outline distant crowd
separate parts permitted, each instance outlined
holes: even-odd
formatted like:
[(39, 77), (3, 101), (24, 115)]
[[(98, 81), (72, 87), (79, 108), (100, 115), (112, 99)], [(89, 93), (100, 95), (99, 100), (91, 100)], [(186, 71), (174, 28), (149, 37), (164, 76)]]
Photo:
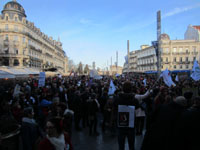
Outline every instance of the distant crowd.
[[(86, 76), (70, 76), (64, 77), (58, 76), (46, 78), (44, 87), (38, 87), (38, 78), (2, 80), (0, 86), (0, 149), (5, 150), (73, 150), (74, 148), (72, 140), (73, 132), (82, 132), (82, 129), (88, 128), (88, 136), (98, 136), (100, 132), (104, 133), (106, 132), (112, 135), (118, 135), (119, 150), (124, 150), (124, 142), (127, 130), (125, 128), (121, 130), (118, 124), (118, 112), (119, 105), (130, 105), (135, 107), (135, 116), (134, 127), (131, 131), (132, 135), (128, 137), (130, 150), (134, 149), (135, 136), (145, 136), (141, 148), (141, 149), (168, 150), (179, 149), (186, 150), (195, 150), (200, 149), (198, 142), (198, 138), (200, 134), (200, 81), (194, 81), (189, 77), (179, 81), (174, 81), (176, 85), (169, 87), (164, 83), (162, 78), (157, 79), (157, 75), (150, 75), (132, 74), (117, 76), (105, 76), (101, 79), (96, 80)], [(113, 88), (109, 86), (112, 80), (115, 88), (114, 93), (110, 94), (109, 90)], [(99, 125), (101, 130), (97, 130)]]

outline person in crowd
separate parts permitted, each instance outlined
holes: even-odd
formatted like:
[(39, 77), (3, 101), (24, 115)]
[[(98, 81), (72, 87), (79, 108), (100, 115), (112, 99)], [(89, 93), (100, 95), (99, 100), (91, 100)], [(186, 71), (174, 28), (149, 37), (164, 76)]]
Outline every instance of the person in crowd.
[(32, 107), (28, 107), (24, 109), (24, 117), (22, 118), (21, 135), (22, 139), (23, 147), (24, 150), (34, 150), (35, 145), (38, 138), (41, 137), (42, 137), (42, 133), (41, 130), (40, 130), (38, 125), (34, 119), (33, 120), (34, 115), (34, 111)]
[(92, 135), (94, 133), (95, 135), (99, 135), (99, 133), (97, 131), (97, 112), (99, 111), (99, 107), (100, 107), (98, 102), (96, 98), (96, 94), (93, 93), (89, 98), (87, 102), (88, 112), (89, 128), (89, 135)]
[[(134, 106), (136, 110), (139, 106), (139, 101), (141, 101), (149, 95), (149, 91), (148, 91), (143, 95), (134, 94), (132, 91), (133, 91), (133, 84), (131, 82), (127, 81), (123, 84), (123, 92), (118, 94), (120, 95), (116, 98), (114, 103), (116, 112), (117, 112), (117, 115), (119, 115), (118, 110), (119, 105), (132, 106)], [(134, 150), (135, 146), (135, 130), (134, 126), (130, 127), (127, 125), (123, 127), (119, 126), (119, 121), (120, 119), (118, 117), (118, 140), (119, 150), (124, 150), (125, 148), (125, 140), (127, 136), (128, 140), (129, 150)], [(126, 119), (127, 121), (127, 118)]]
[(82, 130), (80, 124), (80, 123), (82, 116), (82, 108), (81, 103), (82, 105), (81, 95), (79, 90), (78, 89), (75, 93), (74, 99), (73, 100), (73, 104), (74, 118), (74, 122), (75, 128), (77, 131), (81, 131)]
[(152, 121), (149, 129), (146, 131), (145, 136), (143, 141), (141, 150), (145, 150), (150, 149), (159, 150), (164, 149), (169, 150), (173, 149), (173, 144), (176, 140), (173, 135), (176, 131), (177, 130), (176, 125), (179, 119), (186, 108), (187, 106), (187, 100), (182, 96), (178, 96), (170, 103), (166, 105), (167, 104), (163, 104), (156, 108), (152, 116)]
[(73, 148), (71, 140), (69, 136), (66, 132), (63, 131), (63, 123), (61, 118), (57, 118), (56, 117), (49, 119), (46, 124), (46, 132), (47, 134), (45, 138), (40, 142), (39, 146), (39, 150), (73, 150)]
[(193, 99), (193, 105), (183, 113), (176, 127), (177, 131), (174, 135), (175, 141), (174, 146), (172, 150), (178, 150), (176, 149), (187, 150), (196, 150), (200, 149), (199, 138), (198, 138), (200, 134), (200, 113), (200, 97), (198, 96)]

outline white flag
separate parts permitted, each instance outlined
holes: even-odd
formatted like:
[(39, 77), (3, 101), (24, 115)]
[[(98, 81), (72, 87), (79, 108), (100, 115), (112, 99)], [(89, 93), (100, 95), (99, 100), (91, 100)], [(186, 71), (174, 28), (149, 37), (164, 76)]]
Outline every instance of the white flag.
[(146, 83), (146, 79), (143, 80), (144, 86), (148, 85)]
[(162, 76), (164, 81), (167, 86), (171, 87), (172, 85), (175, 86), (177, 85), (172, 81), (172, 80), (171, 76), (167, 68), (166, 70), (162, 72)]
[(200, 80), (200, 70), (198, 62), (195, 60), (194, 63), (192, 71), (191, 78), (196, 81)]
[(178, 75), (176, 75), (175, 81), (179, 82), (177, 81), (179, 81)]
[(116, 90), (115, 86), (112, 80), (111, 79), (110, 83), (108, 95), (113, 95)]

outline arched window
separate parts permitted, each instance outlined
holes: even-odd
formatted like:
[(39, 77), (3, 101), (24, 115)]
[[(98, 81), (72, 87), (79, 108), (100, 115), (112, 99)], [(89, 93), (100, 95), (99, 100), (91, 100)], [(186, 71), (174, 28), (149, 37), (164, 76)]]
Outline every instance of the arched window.
[(19, 64), (19, 60), (18, 59), (14, 59), (14, 63), (13, 64), (14, 66), (18, 66)]

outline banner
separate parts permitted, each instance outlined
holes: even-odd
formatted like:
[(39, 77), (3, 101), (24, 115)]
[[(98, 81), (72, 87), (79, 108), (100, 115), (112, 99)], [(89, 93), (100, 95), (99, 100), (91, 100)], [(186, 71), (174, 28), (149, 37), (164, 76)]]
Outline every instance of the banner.
[(118, 106), (118, 127), (125, 127), (134, 128), (135, 112), (135, 106), (119, 105)]
[(115, 86), (112, 80), (111, 79), (110, 84), (108, 94), (109, 95), (113, 95), (116, 90)]
[(200, 80), (200, 70), (198, 62), (195, 60), (194, 63), (192, 71), (191, 78), (196, 81)]
[(38, 87), (41, 87), (45, 86), (45, 72), (40, 72), (39, 76)]

